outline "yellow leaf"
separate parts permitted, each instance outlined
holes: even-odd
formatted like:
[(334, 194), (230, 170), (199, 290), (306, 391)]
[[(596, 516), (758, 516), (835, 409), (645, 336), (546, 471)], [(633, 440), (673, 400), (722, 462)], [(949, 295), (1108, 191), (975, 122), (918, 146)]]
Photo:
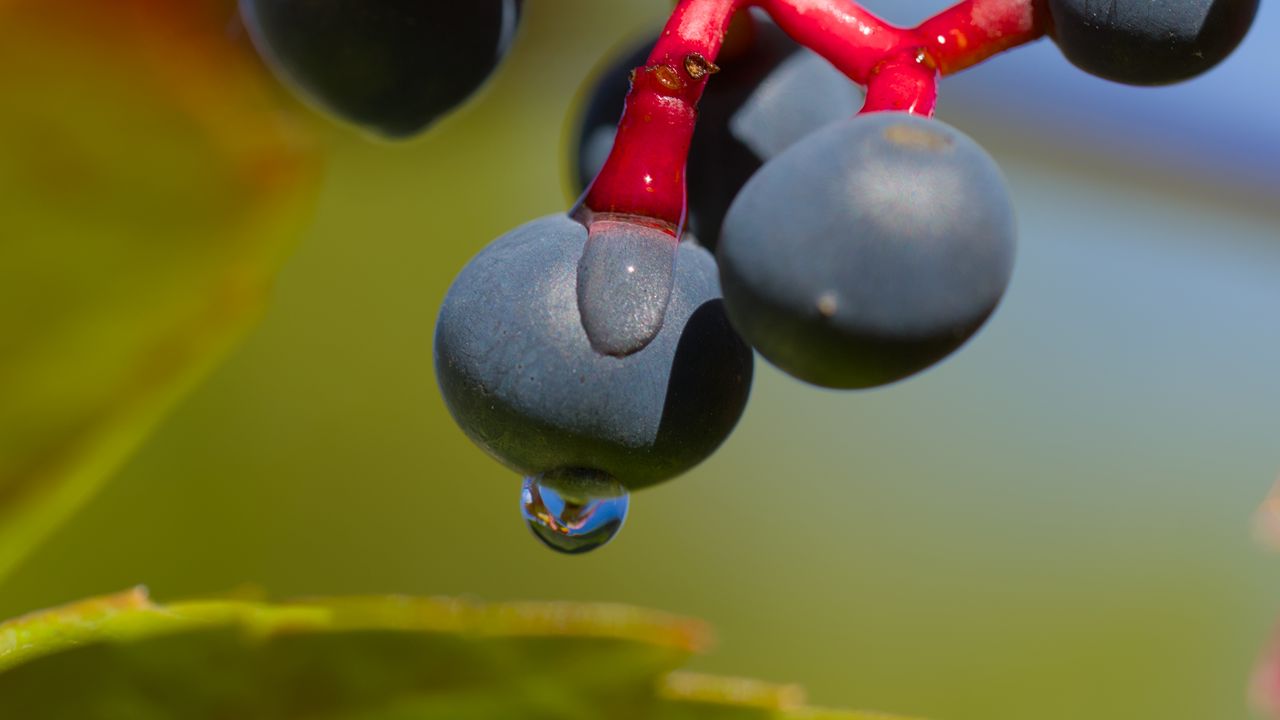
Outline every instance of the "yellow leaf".
[(317, 173), (316, 153), (308, 131), (283, 110), (278, 90), (236, 30), (234, 4), (221, 0), (174, 2), (159, 0), (6, 0), (0, 3), (0, 577), (87, 497), (134, 449), (177, 398), (219, 359), (261, 311), (270, 283), (307, 212)]

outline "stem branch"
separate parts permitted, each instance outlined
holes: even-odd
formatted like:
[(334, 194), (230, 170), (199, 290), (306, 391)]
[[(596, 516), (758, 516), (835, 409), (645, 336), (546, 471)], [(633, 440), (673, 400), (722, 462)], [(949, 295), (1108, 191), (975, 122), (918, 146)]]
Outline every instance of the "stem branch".
[(910, 30), (889, 25), (851, 0), (679, 0), (645, 65), (632, 71), (631, 88), (610, 156), (573, 213), (587, 224), (593, 214), (621, 214), (679, 236), (685, 217), (685, 166), (697, 115), (696, 108), (709, 78), (718, 70), (715, 63), (734, 14), (752, 5), (762, 8), (793, 39), (827, 59), (852, 80), (868, 88), (863, 112), (900, 111), (931, 117), (936, 103), (938, 76), (958, 72), (1000, 52), (1042, 37), (1048, 30), (1048, 14), (1040, 0), (964, 0)]

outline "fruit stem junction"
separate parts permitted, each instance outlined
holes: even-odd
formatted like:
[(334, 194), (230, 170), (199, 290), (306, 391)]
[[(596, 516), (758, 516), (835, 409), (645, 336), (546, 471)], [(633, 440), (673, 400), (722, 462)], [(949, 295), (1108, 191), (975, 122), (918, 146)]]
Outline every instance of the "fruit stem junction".
[(968, 68), (1000, 52), (1035, 40), (1047, 34), (1050, 20), (1041, 0), (964, 0), (913, 28), (900, 28), (883, 21), (852, 0), (679, 0), (644, 66), (632, 71), (631, 87), (610, 156), (573, 213), (587, 224), (595, 213), (637, 216), (679, 238), (686, 215), (685, 165), (693, 135), (697, 104), (709, 79), (717, 72), (716, 60), (735, 14), (753, 6), (764, 10), (790, 37), (823, 57), (868, 92), (861, 112), (898, 111), (931, 117), (936, 103), (938, 77)]

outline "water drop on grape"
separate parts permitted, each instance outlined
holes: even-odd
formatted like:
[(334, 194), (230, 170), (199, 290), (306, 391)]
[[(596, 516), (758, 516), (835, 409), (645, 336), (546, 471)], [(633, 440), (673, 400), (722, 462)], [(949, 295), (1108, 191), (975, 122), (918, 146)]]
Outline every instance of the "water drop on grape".
[(582, 323), (592, 347), (603, 355), (624, 356), (642, 349), (656, 336), (661, 328), (672, 290), (678, 241), (664, 230), (626, 221), (601, 219), (591, 222), (587, 242), (577, 269), (577, 297)]
[(523, 516), (536, 537), (553, 550), (568, 554), (579, 554), (594, 550), (608, 543), (623, 525), (629, 505), (629, 492), (612, 477), (604, 473), (588, 470), (561, 470), (525, 478), (521, 494), (521, 508)]

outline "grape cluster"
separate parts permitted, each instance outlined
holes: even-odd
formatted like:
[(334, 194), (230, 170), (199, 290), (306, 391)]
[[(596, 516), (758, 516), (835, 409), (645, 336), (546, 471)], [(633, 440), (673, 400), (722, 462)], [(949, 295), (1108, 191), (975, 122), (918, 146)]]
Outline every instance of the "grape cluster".
[[(572, 146), (574, 183), (583, 196), (573, 211), (533, 220), (490, 243), (459, 273), (440, 308), (435, 337), (435, 369), (445, 404), (465, 433), (495, 459), (525, 477), (520, 508), (537, 537), (560, 552), (581, 553), (606, 543), (623, 523), (629, 491), (673, 478), (703, 461), (726, 440), (746, 407), (756, 352), (795, 378), (827, 388), (871, 388), (895, 382), (935, 365), (970, 339), (993, 314), (1011, 278), (1016, 227), (1006, 185), (995, 162), (969, 137), (932, 117), (936, 74), (962, 69), (1004, 49), (1048, 35), (1072, 63), (1097, 76), (1133, 84), (1163, 84), (1198, 75), (1220, 62), (1240, 43), (1258, 10), (1255, 0), (965, 0), (912, 32), (881, 24), (850, 0), (756, 0), (681, 0), (674, 15), (700, 2), (706, 12), (739, 11), (717, 62), (690, 51), (681, 63), (656, 50), (672, 33), (629, 50), (591, 82)], [(520, 0), (241, 0), (242, 14), (259, 48), (289, 85), (338, 116), (392, 138), (417, 133), (468, 97), (488, 77), (507, 48), (520, 13)], [(608, 169), (616, 157), (678, 182), (688, 202), (676, 217), (636, 210), (657, 186), (628, 195)], [(698, 102), (697, 125), (679, 136), (680, 114), (641, 118), (645, 141), (625, 148), (626, 108), (645, 92), (670, 92), (656, 108)], [(663, 166), (653, 132), (668, 132), (687, 148), (687, 164)], [(842, 55), (840, 43), (855, 45), (864, 39), (870, 50)], [(860, 114), (860, 93), (845, 75), (869, 86)], [(757, 4), (779, 19), (742, 11)], [(822, 48), (825, 60), (788, 36)]]

